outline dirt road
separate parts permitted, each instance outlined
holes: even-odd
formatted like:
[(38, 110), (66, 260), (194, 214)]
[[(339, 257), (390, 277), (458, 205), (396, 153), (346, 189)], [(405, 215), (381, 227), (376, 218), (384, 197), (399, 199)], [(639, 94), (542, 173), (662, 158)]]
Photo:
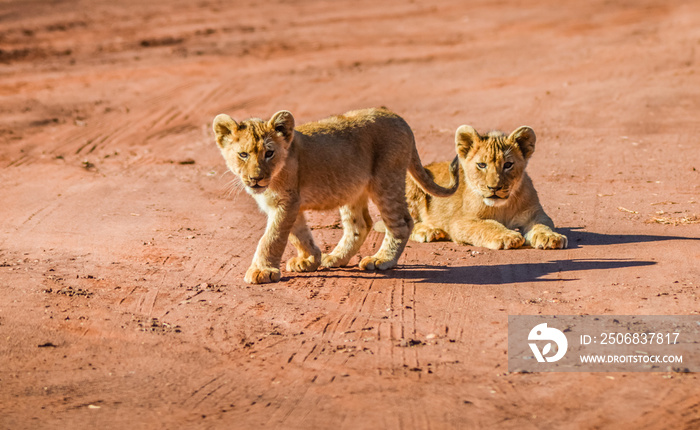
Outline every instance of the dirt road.
[[(279, 1), (266, 2), (89, 0), (64, 1), (0, 1), (0, 428), (25, 428), (519, 428), (700, 428), (700, 380), (693, 373), (509, 373), (507, 367), (507, 317), (519, 314), (698, 314), (700, 274), (700, 4), (680, 1), (475, 2)], [(356, 257), (347, 269), (283, 275), (282, 283), (262, 286), (244, 285), (242, 278), (266, 223), (251, 197), (237, 191), (209, 132), (212, 118), (223, 111), (236, 118), (267, 117), (279, 109), (290, 109), (300, 123), (357, 108), (384, 105), (401, 114), (414, 129), (423, 163), (453, 158), (455, 129), (465, 123), (484, 131), (530, 125), (538, 135), (537, 149), (528, 168), (546, 210), (569, 240), (570, 249), (494, 251), (449, 243), (409, 244), (396, 270), (380, 273), (358, 271)], [(316, 239), (328, 249), (341, 237), (336, 212), (310, 216)], [(377, 249), (383, 236), (373, 231), (360, 252), (365, 256)]]

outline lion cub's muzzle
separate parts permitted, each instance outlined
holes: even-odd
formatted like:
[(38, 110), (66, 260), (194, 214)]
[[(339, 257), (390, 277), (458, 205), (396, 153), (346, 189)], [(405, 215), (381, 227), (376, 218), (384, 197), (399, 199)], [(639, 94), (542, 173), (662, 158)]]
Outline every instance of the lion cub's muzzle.
[(248, 189), (254, 193), (259, 193), (264, 192), (269, 184), (267, 180), (263, 176), (255, 177), (248, 176), (242, 179), (243, 183)]
[(510, 194), (510, 190), (501, 186), (491, 187), (487, 185), (486, 189), (482, 189), (482, 195), (484, 203), (489, 206), (499, 206), (505, 204)]
[(484, 198), (493, 199), (497, 199), (495, 200), (501, 199), (506, 200), (509, 196), (509, 189), (505, 188), (501, 186), (492, 187), (487, 185), (486, 190), (483, 190), (482, 194)]

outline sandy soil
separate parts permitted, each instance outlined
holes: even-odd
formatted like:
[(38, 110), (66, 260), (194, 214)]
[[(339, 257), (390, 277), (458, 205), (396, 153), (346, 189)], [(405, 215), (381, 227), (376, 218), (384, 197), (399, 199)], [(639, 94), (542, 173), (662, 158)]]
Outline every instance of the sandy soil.
[[(512, 374), (507, 371), (507, 317), (511, 314), (698, 314), (700, 274), (700, 122), (700, 3), (680, 1), (465, 1), (409, 2), (253, 1), (4, 0), (0, 7), (0, 428), (518, 428), (700, 428), (700, 385), (697, 374), (659, 373)], [(569, 239), (570, 249), (494, 251), (449, 243), (409, 244), (397, 269), (384, 273), (360, 272), (356, 267), (301, 275), (284, 273), (280, 284), (250, 287), (241, 281), (266, 222), (249, 196), (234, 191), (209, 129), (212, 118), (223, 111), (237, 118), (266, 117), (280, 109), (291, 109), (300, 123), (356, 108), (385, 105), (399, 113), (413, 126), (424, 163), (452, 158), (454, 129), (465, 123), (482, 130), (533, 126), (539, 143), (529, 168), (546, 210)], [(335, 212), (310, 217), (318, 241), (329, 248), (340, 236)], [(382, 236), (374, 231), (360, 252), (366, 256), (378, 248)]]

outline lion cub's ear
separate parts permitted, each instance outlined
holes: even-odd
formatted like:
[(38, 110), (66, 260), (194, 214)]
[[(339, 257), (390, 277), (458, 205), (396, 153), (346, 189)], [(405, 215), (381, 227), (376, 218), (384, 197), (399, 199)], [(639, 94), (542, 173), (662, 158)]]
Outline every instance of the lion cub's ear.
[(232, 142), (232, 135), (238, 128), (238, 123), (228, 115), (224, 114), (218, 114), (213, 121), (213, 129), (216, 136), (216, 141), (219, 147), (223, 148)]
[(295, 121), (292, 115), (289, 111), (283, 110), (274, 114), (268, 123), (269, 128), (273, 129), (277, 135), (284, 137), (288, 143), (292, 141), (295, 125)]
[(534, 153), (535, 147), (536, 137), (535, 133), (533, 129), (527, 126), (522, 126), (512, 132), (508, 139), (517, 144), (526, 160)]
[(480, 140), (480, 136), (476, 130), (472, 127), (467, 125), (461, 125), (457, 130), (455, 135), (456, 149), (459, 156), (465, 159), (468, 153), (475, 143)]

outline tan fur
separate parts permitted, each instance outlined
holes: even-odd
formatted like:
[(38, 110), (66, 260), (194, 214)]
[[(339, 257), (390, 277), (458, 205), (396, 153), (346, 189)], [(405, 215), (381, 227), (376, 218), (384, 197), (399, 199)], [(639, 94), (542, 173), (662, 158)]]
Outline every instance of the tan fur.
[[(218, 145), (229, 169), (239, 177), (245, 187), (268, 217), (267, 228), (259, 243), (252, 263), (245, 276), (247, 283), (277, 282), (280, 278), (279, 266), (288, 238), (299, 254), (287, 262), (287, 271), (315, 271), (319, 266), (330, 267), (345, 266), (362, 245), (372, 224), (367, 207), (369, 198), (377, 205), (388, 231), (380, 248), (374, 256), (363, 257), (359, 265), (362, 270), (387, 269), (396, 265), (414, 225), (405, 202), (405, 179), (407, 170), (415, 178), (417, 187), (434, 195), (449, 196), (457, 190), (459, 170), (458, 164), (454, 162), (450, 188), (443, 188), (434, 183), (421, 164), (411, 129), (401, 117), (385, 109), (368, 109), (350, 112), (294, 128), (294, 117), (287, 111), (279, 111), (268, 121), (251, 119), (238, 123), (227, 115), (217, 115), (213, 125)], [(339, 208), (345, 234), (330, 255), (322, 255), (307, 227), (303, 210), (325, 210)]]
[[(494, 249), (518, 248), (524, 244), (541, 249), (565, 248), (568, 244), (566, 236), (553, 232), (554, 224), (543, 210), (532, 182), (525, 171), (527, 162), (534, 152), (536, 136), (530, 127), (520, 127), (508, 136), (500, 132), (492, 132), (484, 136), (480, 135), (472, 127), (464, 125), (457, 130), (455, 138), (457, 151), (463, 173), (457, 192), (449, 198), (434, 199), (424, 193), (411, 178), (407, 178), (407, 197), (411, 214), (416, 223), (410, 239), (421, 242), (446, 240)], [(448, 162), (432, 163), (426, 167), (437, 181), (445, 180), (448, 176)]]

